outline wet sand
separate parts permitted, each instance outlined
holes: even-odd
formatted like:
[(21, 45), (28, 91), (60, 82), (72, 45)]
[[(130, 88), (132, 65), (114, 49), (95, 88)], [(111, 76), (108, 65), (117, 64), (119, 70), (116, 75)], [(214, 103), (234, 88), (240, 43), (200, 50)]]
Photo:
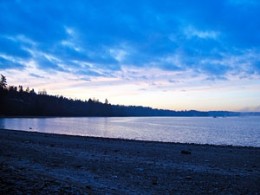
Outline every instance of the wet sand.
[(58, 135), (27, 132), (0, 129), (0, 194), (69, 194), (191, 194), (260, 194), (260, 148), (246, 147), (218, 146), (190, 144), (148, 142), (74, 136)]

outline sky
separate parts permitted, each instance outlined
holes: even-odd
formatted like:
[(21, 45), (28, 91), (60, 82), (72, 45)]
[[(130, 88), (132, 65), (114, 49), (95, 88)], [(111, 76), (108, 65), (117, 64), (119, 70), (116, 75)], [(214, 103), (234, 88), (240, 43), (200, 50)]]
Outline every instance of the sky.
[(9, 85), (21, 85), (32, 88), (37, 91), (45, 89), (50, 95), (62, 95), (69, 98), (83, 99), (95, 98), (103, 102), (107, 99), (111, 104), (139, 105), (172, 110), (202, 110), (260, 111), (260, 0), (128, 0), (72, 0), (65, 1), (59, 0), (0, 0), (0, 73), (6, 76)]

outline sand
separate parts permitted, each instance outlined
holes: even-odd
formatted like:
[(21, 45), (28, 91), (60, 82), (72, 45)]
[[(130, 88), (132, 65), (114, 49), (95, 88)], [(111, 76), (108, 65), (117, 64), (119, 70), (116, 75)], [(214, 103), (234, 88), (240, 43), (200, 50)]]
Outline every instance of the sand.
[(0, 194), (115, 194), (231, 194), (260, 194), (260, 148), (246, 147), (218, 146), (189, 144), (149, 142), (74, 136), (58, 135), (0, 129)]

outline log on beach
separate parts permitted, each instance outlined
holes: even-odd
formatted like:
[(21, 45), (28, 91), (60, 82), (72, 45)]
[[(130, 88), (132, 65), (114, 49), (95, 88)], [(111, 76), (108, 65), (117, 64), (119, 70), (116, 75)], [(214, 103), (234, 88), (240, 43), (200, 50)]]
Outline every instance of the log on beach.
[(15, 194), (19, 193), (30, 194), (64, 193), (81, 194), (162, 194), (173, 194), (177, 193), (190, 194), (229, 194), (258, 194), (260, 190), (260, 148), (248, 147), (220, 146), (191, 144), (169, 143), (100, 138), (47, 134), (42, 133), (8, 130), (0, 129), (0, 194)]

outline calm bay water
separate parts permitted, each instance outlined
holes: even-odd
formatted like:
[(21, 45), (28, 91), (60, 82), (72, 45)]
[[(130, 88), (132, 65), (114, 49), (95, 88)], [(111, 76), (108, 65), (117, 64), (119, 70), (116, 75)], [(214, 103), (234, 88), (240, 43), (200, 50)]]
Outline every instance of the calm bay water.
[(194, 143), (206, 144), (225, 145), (248, 146), (253, 146), (260, 147), (260, 117), (238, 117), (216, 118), (204, 117), (206, 118), (194, 117), (84, 117), (80, 118), (72, 117), (70, 118), (0, 118), (0, 128), (5, 129), (9, 129), (29, 131), (49, 133), (75, 135), (116, 138), (120, 138), (142, 140), (162, 141), (167, 142)]

